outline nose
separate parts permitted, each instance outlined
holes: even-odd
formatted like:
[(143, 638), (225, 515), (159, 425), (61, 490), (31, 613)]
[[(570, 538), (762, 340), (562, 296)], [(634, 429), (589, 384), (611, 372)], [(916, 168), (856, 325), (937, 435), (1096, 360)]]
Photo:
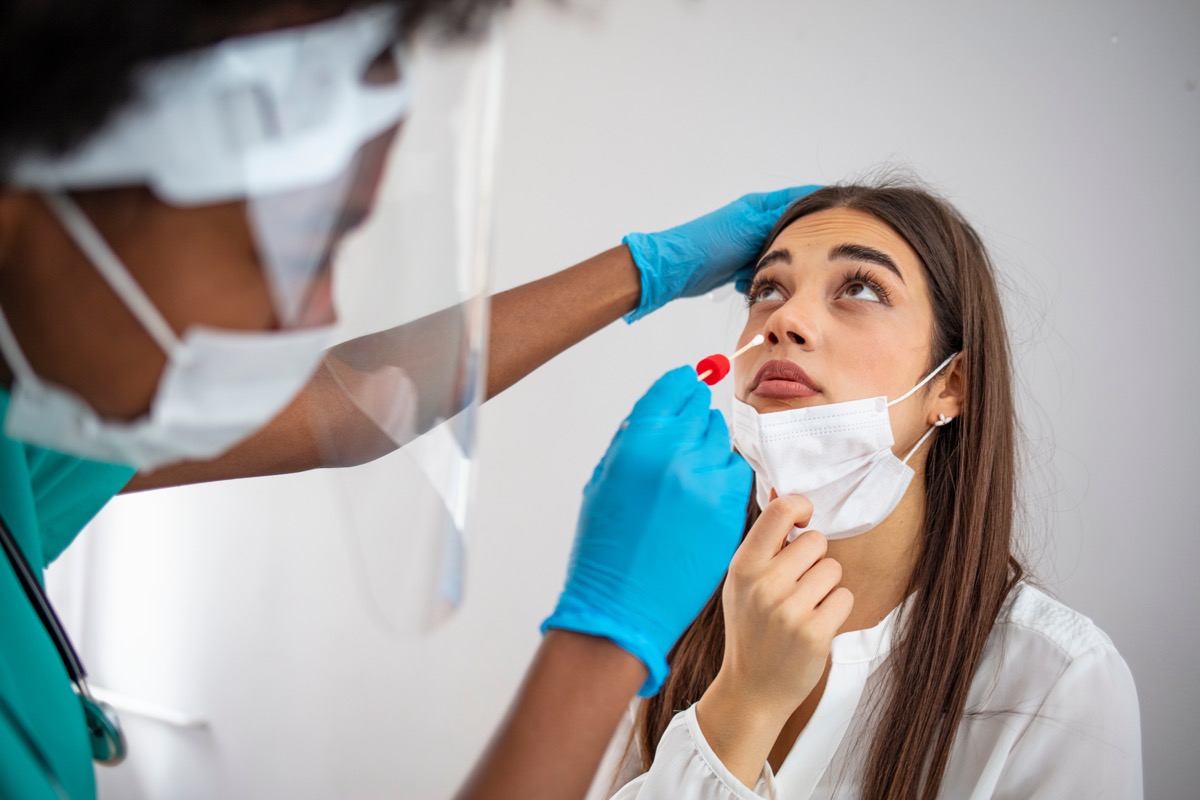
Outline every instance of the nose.
[[(785, 335), (787, 339), (799, 345), (804, 345), (808, 342), (804, 337), (794, 331), (787, 331)], [(766, 335), (767, 340), (773, 344), (779, 344), (781, 340), (774, 332), (771, 332)]]
[(773, 345), (788, 343), (797, 345), (806, 350), (813, 350), (819, 342), (819, 331), (815, 321), (815, 317), (798, 302), (800, 298), (796, 297), (783, 304), (768, 317), (763, 333), (767, 341)]

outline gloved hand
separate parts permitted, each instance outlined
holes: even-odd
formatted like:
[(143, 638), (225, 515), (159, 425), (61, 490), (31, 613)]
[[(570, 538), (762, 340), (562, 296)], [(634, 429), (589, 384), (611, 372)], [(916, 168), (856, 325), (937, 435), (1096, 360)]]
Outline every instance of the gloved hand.
[(667, 373), (640, 399), (615, 436), (586, 486), (565, 587), (555, 611), (541, 628), (560, 628), (608, 638), (641, 660), (650, 673), (640, 693), (645, 697), (656, 693), (668, 673), (666, 655), (715, 590), (739, 544), (743, 530), (752, 469), (733, 451), (724, 418), (710, 407), (711, 391), (688, 366)]
[(701, 295), (737, 278), (740, 290), (752, 272), (753, 261), (766, 242), (766, 237), (784, 210), (792, 203), (822, 187), (811, 185), (764, 193), (748, 194), (717, 210), (685, 224), (657, 233), (630, 233), (622, 240), (629, 248), (641, 275), (641, 297), (637, 308), (624, 317), (630, 324), (674, 299)]

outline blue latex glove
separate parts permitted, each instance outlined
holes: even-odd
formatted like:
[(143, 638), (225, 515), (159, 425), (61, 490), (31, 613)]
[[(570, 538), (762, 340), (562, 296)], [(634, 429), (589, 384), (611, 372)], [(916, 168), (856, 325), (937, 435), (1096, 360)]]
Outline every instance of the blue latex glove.
[(640, 694), (645, 697), (657, 692), (667, 674), (666, 655), (715, 590), (739, 544), (743, 530), (752, 470), (733, 450), (722, 414), (710, 409), (711, 391), (688, 366), (664, 374), (641, 398), (612, 441), (586, 486), (565, 587), (555, 611), (541, 628), (560, 628), (608, 638), (641, 660), (650, 672)]
[(630, 324), (674, 299), (704, 294), (736, 278), (741, 291), (753, 272), (753, 262), (766, 242), (766, 237), (784, 210), (794, 202), (822, 187), (810, 185), (763, 193), (748, 194), (717, 210), (685, 224), (657, 233), (630, 233), (622, 240), (629, 248), (641, 275), (641, 295), (638, 307), (624, 317)]

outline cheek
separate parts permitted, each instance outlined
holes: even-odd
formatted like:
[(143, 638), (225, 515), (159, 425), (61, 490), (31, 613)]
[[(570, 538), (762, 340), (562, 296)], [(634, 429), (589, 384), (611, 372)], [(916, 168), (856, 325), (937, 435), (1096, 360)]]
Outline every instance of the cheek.
[(243, 203), (229, 203), (197, 208), (178, 208), (152, 201), (142, 207), (138, 225), (131, 235), (115, 236), (112, 244), (137, 282), (141, 285), (160, 312), (178, 333), (197, 324), (234, 330), (266, 330), (275, 326), (275, 310), (272, 295), (260, 264)]
[(309, 296), (307, 304), (301, 317), (294, 327), (305, 328), (330, 324), (337, 322), (337, 316), (333, 293), (333, 277), (330, 270), (326, 270), (316, 281)]
[(236, 241), (207, 237), (170, 251), (161, 248), (157, 265), (160, 270), (171, 272), (171, 281), (162, 283), (152, 297), (164, 315), (178, 332), (195, 324), (231, 330), (268, 330), (277, 327), (276, 309), (273, 296), (259, 261), (253, 252), (238, 245)]
[(825, 343), (830, 365), (837, 376), (837, 393), (841, 399), (859, 398), (884, 394), (895, 397), (911, 388), (928, 362), (932, 329), (931, 317), (917, 309), (894, 308), (883, 314), (866, 314), (834, 324), (826, 330)]

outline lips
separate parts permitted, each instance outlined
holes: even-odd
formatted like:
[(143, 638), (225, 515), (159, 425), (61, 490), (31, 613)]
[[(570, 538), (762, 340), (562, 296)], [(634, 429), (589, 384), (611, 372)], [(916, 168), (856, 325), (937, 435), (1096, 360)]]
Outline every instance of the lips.
[(813, 380), (796, 364), (787, 360), (777, 359), (765, 363), (756, 375), (750, 389), (751, 393), (760, 397), (771, 399), (793, 399), (812, 396), (820, 391)]

